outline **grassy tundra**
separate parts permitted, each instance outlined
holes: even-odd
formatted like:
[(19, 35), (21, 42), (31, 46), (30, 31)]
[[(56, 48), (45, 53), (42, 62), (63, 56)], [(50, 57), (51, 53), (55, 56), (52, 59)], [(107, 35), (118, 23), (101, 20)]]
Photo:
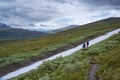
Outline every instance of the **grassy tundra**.
[(88, 80), (88, 73), (90, 69), (90, 64), (87, 64), (90, 62), (101, 65), (100, 66), (100, 69), (98, 70), (97, 75), (99, 76), (100, 80), (120, 80), (120, 75), (119, 77), (120, 71), (120, 63), (119, 65), (120, 57), (120, 33), (117, 34), (103, 41), (92, 46), (87, 49), (84, 49), (77, 52), (76, 53), (63, 58), (64, 57), (60, 57), (56, 59), (51, 61), (47, 61), (45, 62), (36, 69), (12, 79), (10, 80)]
[[(19, 62), (26, 61), (32, 58), (33, 57), (40, 56), (48, 52), (49, 51), (53, 51), (59, 49), (59, 48), (67, 46), (73, 43), (75, 43), (85, 39), (86, 38), (88, 38), (90, 36), (98, 36), (106, 32), (119, 28), (120, 24), (120, 18), (110, 18), (108, 19), (107, 19), (99, 21), (85, 25), (72, 29), (60, 32), (53, 34), (48, 35), (41, 38), (38, 38), (26, 40), (22, 40), (8, 41), (0, 41), (0, 69), (11, 64), (17, 63)], [(83, 64), (85, 63), (80, 63)]]

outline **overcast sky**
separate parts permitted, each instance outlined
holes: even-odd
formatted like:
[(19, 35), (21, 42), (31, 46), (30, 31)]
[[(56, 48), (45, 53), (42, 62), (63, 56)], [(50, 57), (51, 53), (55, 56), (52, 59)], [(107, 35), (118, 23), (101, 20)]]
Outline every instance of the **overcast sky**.
[(84, 24), (98, 20), (110, 17), (120, 17), (120, 0), (0, 0), (0, 21), (1, 23), (5, 23), (13, 26), (14, 27), (28, 28), (28, 29), (32, 28), (37, 29), (56, 29), (62, 27), (64, 27), (68, 25), (72, 25), (75, 24), (80, 25)]

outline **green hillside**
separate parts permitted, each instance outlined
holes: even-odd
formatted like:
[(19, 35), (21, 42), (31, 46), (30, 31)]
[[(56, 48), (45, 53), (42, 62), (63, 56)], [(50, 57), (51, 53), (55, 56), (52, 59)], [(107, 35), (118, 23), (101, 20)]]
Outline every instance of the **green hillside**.
[(39, 67), (38, 69), (34, 70), (31, 71), (27, 73), (12, 79), (10, 80), (88, 80), (88, 75), (90, 68), (90, 64), (88, 63), (96, 64), (100, 65), (100, 69), (98, 70), (97, 75), (98, 75), (100, 79), (98, 80), (120, 80), (120, 63), (119, 65), (120, 59), (120, 33), (118, 34), (113, 36), (108, 39), (96, 44), (92, 46), (87, 49), (84, 49), (77, 52), (76, 53), (63, 58), (64, 57), (60, 57), (54, 60), (45, 62), (40, 66)]
[[(56, 33), (57, 34), (53, 34), (40, 38), (36, 38), (36, 39), (15, 41), (13, 39), (13, 43), (12, 41), (9, 42), (8, 40), (9, 43), (2, 41), (2, 45), (1, 43), (0, 46), (1, 47), (3, 48), (0, 48), (0, 55), (2, 57), (7, 56), (13, 54), (17, 54), (23, 52), (34, 51), (35, 49), (35, 51), (39, 49), (52, 46), (62, 44), (66, 45), (65, 44), (73, 43), (85, 38), (92, 35), (99, 35), (112, 30), (118, 28), (119, 28), (120, 24), (119, 21), (120, 23), (120, 18), (110, 18), (108, 19), (107, 19), (100, 21), (92, 23), (85, 25), (72, 29)], [(17, 35), (17, 30), (16, 33)], [(2, 55), (3, 54), (5, 55)]]
[[(37, 38), (25, 40), (16, 40), (4, 41), (0, 41), (0, 71), (2, 74), (1, 70), (5, 67), (11, 65), (9, 66), (14, 65), (14, 66), (11, 67), (15, 68), (14, 67), (16, 68), (19, 67), (20, 69), (20, 66), (25, 66), (19, 62), (28, 62), (28, 64), (32, 64), (30, 63), (35, 61), (30, 59), (32, 59), (38, 57), (38, 61), (40, 56), (45, 58), (51, 56), (51, 52), (50, 54), (47, 54), (48, 52), (53, 51), (52, 53), (54, 53), (54, 51), (58, 51), (59, 49), (64, 50), (64, 48), (68, 49), (69, 46), (74, 44), (79, 45), (83, 40), (96, 37), (105, 33), (112, 30), (119, 28), (120, 24), (120, 18), (110, 18), (103, 20), (92, 23), (75, 28), (64, 31), (59, 32), (54, 34), (49, 34), (51, 35), (44, 36), (40, 38)], [(15, 66), (14, 63), (15, 64), (17, 65)]]
[[(102, 54), (96, 57), (95, 57), (98, 62), (101, 66), (100, 71), (99, 69), (98, 75), (100, 78), (100, 80), (120, 80), (120, 33), (115, 37), (114, 38), (116, 39), (116, 43), (119, 43), (113, 46), (115, 47), (112, 47), (112, 49), (107, 51), (107, 52), (104, 53), (106, 54)], [(115, 43), (114, 41), (113, 43)], [(111, 42), (112, 44), (112, 41)]]

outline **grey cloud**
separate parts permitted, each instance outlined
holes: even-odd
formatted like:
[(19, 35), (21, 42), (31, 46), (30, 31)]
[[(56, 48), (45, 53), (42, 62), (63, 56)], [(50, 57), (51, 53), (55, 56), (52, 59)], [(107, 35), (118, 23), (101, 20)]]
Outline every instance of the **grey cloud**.
[(15, 2), (17, 0), (0, 0), (0, 2)]
[[(81, 0), (83, 2), (87, 3), (91, 5), (100, 6), (100, 5), (103, 6), (101, 5), (108, 6), (120, 6), (120, 0)], [(81, 1), (79, 0), (77, 0), (79, 1)]]
[[(104, 9), (111, 9), (109, 8), (114, 9), (115, 9), (119, 10), (120, 8), (120, 0), (74, 0), (75, 1), (72, 0), (49, 0), (47, 1), (52, 1), (64, 4), (65, 3), (72, 5), (74, 5), (72, 4), (76, 1), (76, 3), (77, 1), (79, 5), (79, 3), (86, 4), (86, 6), (89, 6), (89, 9), (99, 9), (100, 7), (104, 7)], [(80, 5), (77, 7), (81, 7), (81, 5)]]
[(32, 22), (33, 23), (37, 21), (37, 22), (41, 22), (50, 20), (57, 16), (57, 14), (59, 14), (56, 9), (55, 11), (52, 7), (48, 6), (42, 7), (41, 6), (37, 8), (34, 9), (35, 4), (32, 6), (28, 7), (24, 6), (24, 7), (19, 5), (15, 6), (17, 5), (8, 6), (10, 5), (6, 6), (4, 6), (0, 7), (0, 11), (1, 11), (0, 15), (1, 19), (0, 21), (6, 21), (7, 23), (7, 20), (11, 20), (15, 19), (18, 20), (19, 23), (19, 20), (25, 22), (30, 22), (31, 23)]
[(68, 1), (64, 0), (46, 0), (48, 1), (52, 1), (62, 3), (66, 3)]
[[(84, 6), (88, 8), (88, 10), (92, 10), (92, 9), (98, 10), (98, 8), (102, 6), (104, 9), (106, 8), (104, 8), (105, 7), (107, 6), (108, 9), (116, 9), (116, 10), (120, 10), (120, 0), (0, 0), (0, 22), (6, 22), (6, 23), (15, 24), (16, 25), (16, 22), (17, 24), (21, 24), (22, 21), (22, 24), (26, 24), (26, 23), (29, 24), (29, 23), (34, 23), (34, 22), (45, 22), (45, 21), (50, 21), (56, 18), (61, 18), (61, 17), (64, 17), (65, 14), (65, 17), (66, 17), (70, 15), (71, 16), (72, 13), (73, 15), (76, 15), (77, 14), (77, 10), (79, 14), (81, 11), (85, 11), (83, 7), (83, 10), (81, 10), (83, 5), (80, 4), (88, 4)], [(74, 11), (71, 11), (71, 9), (76, 11), (76, 12), (74, 13)], [(59, 8), (62, 8), (59, 10)], [(69, 11), (71, 14), (69, 14)], [(78, 10), (80, 10), (79, 12)], [(77, 8), (77, 9), (76, 8)], [(88, 11), (89, 12), (89, 11)], [(78, 16), (79, 16), (79, 15)]]
[(75, 1), (77, 1), (81, 3), (81, 2), (86, 3), (90, 5), (103, 5), (116, 6), (120, 6), (120, 0), (46, 0), (49, 1), (53, 1), (63, 3), (71, 3)]

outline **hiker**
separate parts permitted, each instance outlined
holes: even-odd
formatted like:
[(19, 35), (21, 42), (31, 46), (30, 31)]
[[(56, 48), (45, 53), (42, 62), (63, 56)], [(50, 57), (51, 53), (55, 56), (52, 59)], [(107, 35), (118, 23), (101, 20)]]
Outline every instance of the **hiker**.
[(84, 42), (82, 47), (85, 48), (86, 46)]
[(89, 41), (86, 42), (87, 48), (89, 45)]

